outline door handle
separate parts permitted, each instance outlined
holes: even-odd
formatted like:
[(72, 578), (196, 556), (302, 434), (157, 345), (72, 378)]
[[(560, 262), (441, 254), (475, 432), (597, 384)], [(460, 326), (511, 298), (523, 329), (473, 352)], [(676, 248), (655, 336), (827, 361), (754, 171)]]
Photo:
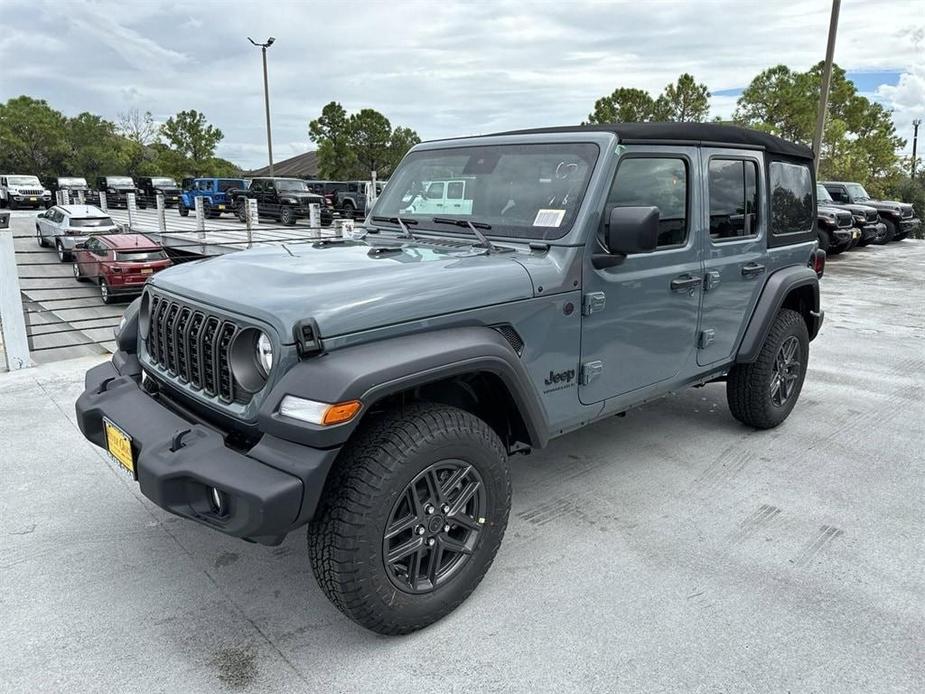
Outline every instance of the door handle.
[(741, 272), (742, 276), (747, 277), (753, 277), (757, 276), (761, 274), (765, 271), (765, 266), (755, 263), (749, 263), (742, 267)]
[(671, 280), (670, 285), (672, 291), (679, 292), (688, 291), (693, 294), (694, 289), (702, 283), (702, 278), (698, 276), (693, 276), (685, 274)]

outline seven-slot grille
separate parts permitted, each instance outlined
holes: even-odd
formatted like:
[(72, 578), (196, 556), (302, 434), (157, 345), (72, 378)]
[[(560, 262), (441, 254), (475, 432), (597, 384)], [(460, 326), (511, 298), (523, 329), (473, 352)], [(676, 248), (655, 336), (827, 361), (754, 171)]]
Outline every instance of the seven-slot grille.
[(913, 215), (913, 208), (910, 204), (910, 206), (903, 206), (901, 209), (901, 218), (911, 218)]
[(40, 189), (19, 189), (18, 195), (22, 195), (39, 196), (43, 195), (44, 190)]
[(848, 211), (842, 212), (841, 211), (836, 213), (837, 225), (839, 227), (848, 227), (853, 226), (853, 217)]
[(150, 297), (147, 351), (152, 361), (167, 370), (169, 374), (210, 396), (217, 397), (226, 402), (248, 402), (250, 394), (236, 386), (230, 367), (229, 352), (231, 341), (241, 328), (236, 323), (152, 293)]

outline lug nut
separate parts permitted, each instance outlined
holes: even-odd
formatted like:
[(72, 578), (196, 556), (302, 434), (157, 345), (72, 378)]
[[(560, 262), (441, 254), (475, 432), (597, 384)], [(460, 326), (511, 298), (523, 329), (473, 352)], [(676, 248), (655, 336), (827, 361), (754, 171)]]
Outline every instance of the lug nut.
[(428, 514), (433, 514), (435, 508), (432, 504), (427, 504), (424, 508), (425, 513)]
[(448, 513), (450, 509), (449, 505), (447, 504), (443, 504), (441, 509), (444, 514)]
[(449, 532), (450, 530), (450, 526), (449, 524), (445, 524), (443, 530), (445, 532)]
[(429, 546), (433, 546), (435, 543), (435, 539), (433, 538), (429, 538), (427, 541), (427, 545)]
[(419, 535), (424, 535), (426, 531), (425, 526), (421, 525), (417, 527), (415, 532)]

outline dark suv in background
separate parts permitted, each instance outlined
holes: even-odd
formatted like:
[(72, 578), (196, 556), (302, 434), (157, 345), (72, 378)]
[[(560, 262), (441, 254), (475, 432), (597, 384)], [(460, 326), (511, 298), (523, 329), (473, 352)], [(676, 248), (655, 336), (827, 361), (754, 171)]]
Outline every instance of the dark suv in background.
[[(338, 212), (344, 217), (352, 219), (365, 217), (369, 203), (367, 192), (367, 186), (371, 185), (371, 181), (311, 181), (307, 183), (312, 191), (324, 196), (334, 211)], [(382, 183), (377, 181), (377, 195), (382, 193)]]
[(105, 193), (107, 201), (107, 206), (116, 208), (119, 207), (127, 207), (127, 194), (132, 193), (136, 194), (136, 203), (139, 208), (143, 209), (146, 207), (142, 192), (136, 185), (134, 180), (128, 176), (99, 176), (96, 181), (97, 191)]
[(914, 216), (913, 205), (906, 203), (873, 199), (860, 183), (852, 182), (824, 181), (820, 183), (822, 184), (836, 203), (860, 204), (872, 207), (878, 211), (881, 220), (886, 227), (886, 233), (890, 242), (903, 239), (920, 225), (922, 221)]
[(298, 219), (307, 219), (309, 215), (309, 204), (319, 204), (320, 222), (323, 226), (329, 226), (333, 220), (333, 213), (324, 196), (313, 192), (309, 182), (294, 178), (280, 178), (262, 177), (252, 179), (250, 186), (246, 189), (236, 189), (229, 191), (229, 195), (233, 196), (235, 208), (239, 218), (244, 222), (246, 200), (250, 198), (257, 200), (258, 216), (275, 218), (285, 225), (294, 225)]
[(818, 205), (833, 209), (845, 210), (851, 214), (854, 225), (860, 233), (860, 239), (857, 245), (863, 246), (871, 243), (881, 245), (889, 241), (886, 225), (880, 221), (877, 209), (868, 205), (845, 203), (837, 203), (830, 195), (824, 185), (817, 183), (817, 197)]
[(820, 199), (817, 199), (817, 235), (820, 249), (824, 251), (829, 255), (836, 255), (857, 245), (861, 237), (860, 231), (855, 228), (852, 214), (847, 210), (827, 205)]
[(138, 186), (150, 207), (156, 205), (156, 197), (159, 193), (164, 196), (164, 203), (166, 207), (177, 206), (179, 203), (181, 190), (174, 179), (169, 177), (158, 176), (156, 177), (142, 177), (138, 179)]

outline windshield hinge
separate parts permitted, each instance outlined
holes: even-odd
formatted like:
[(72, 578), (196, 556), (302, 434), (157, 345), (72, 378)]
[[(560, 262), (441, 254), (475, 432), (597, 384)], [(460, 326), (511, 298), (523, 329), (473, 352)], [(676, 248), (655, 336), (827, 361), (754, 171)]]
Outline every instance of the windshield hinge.
[(583, 295), (582, 308), (582, 314), (587, 316), (604, 310), (606, 303), (606, 296), (604, 292), (591, 292)]
[(598, 360), (584, 363), (581, 367), (580, 378), (580, 385), (588, 385), (598, 376), (603, 372), (603, 362)]

